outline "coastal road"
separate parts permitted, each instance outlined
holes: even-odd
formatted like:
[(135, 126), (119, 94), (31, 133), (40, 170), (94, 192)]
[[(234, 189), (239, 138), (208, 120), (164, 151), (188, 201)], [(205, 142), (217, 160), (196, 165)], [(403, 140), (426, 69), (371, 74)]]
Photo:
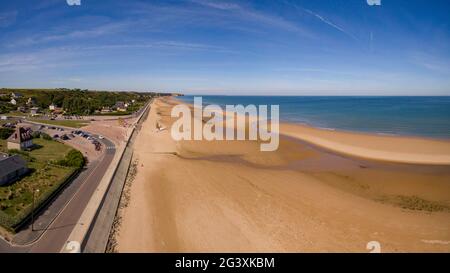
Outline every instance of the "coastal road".
[(104, 153), (101, 158), (88, 164), (88, 166), (68, 185), (61, 191), (55, 199), (51, 201), (49, 205), (40, 211), (35, 220), (35, 231), (31, 231), (30, 223), (23, 227), (14, 237), (11, 244), (0, 238), (0, 253), (5, 252), (59, 252), (63, 246), (75, 226), (81, 223), (77, 222), (104, 175), (116, 153), (115, 146), (111, 141), (103, 138)]
[(134, 144), (135, 140), (141, 129), (142, 123), (146, 120), (151, 107), (149, 103), (144, 109), (141, 116), (138, 121), (128, 142), (110, 185), (94, 219), (82, 245), (82, 251), (86, 253), (103, 253), (107, 251), (109, 238), (114, 222), (128, 173), (129, 168), (132, 160)]

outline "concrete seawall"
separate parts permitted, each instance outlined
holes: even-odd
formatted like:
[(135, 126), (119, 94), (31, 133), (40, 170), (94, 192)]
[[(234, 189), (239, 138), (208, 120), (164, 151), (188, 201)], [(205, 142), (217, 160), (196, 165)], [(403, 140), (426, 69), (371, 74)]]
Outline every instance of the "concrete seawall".
[[(132, 156), (132, 150), (131, 145), (136, 133), (136, 128), (133, 127), (128, 129), (127, 133), (128, 139), (120, 146), (116, 147), (117, 151), (114, 158), (96, 190), (92, 196), (77, 224), (74, 228), (60, 252), (79, 252), (83, 250), (85, 252), (105, 252), (109, 234), (119, 203), (123, 186), (125, 181)], [(151, 100), (140, 115), (137, 121), (137, 127), (143, 119), (150, 109)]]

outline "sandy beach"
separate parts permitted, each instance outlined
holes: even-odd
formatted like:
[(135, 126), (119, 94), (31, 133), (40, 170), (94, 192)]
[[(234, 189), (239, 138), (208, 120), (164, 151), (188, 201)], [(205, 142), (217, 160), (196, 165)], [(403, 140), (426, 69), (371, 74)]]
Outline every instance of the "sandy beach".
[(129, 186), (129, 200), (125, 208), (119, 211), (122, 220), (117, 237), (117, 251), (122, 252), (370, 252), (366, 248), (368, 241), (379, 241), (382, 252), (450, 252), (450, 142), (417, 138), (372, 135), (324, 130), (293, 124), (282, 124), (279, 150), (272, 152), (260, 152), (258, 141), (173, 141), (168, 130), (158, 131), (157, 123), (168, 129), (175, 120), (170, 117), (170, 110), (177, 102), (172, 99), (157, 99), (152, 105), (150, 113), (141, 130), (134, 147), (134, 158), (137, 162), (137, 174)]

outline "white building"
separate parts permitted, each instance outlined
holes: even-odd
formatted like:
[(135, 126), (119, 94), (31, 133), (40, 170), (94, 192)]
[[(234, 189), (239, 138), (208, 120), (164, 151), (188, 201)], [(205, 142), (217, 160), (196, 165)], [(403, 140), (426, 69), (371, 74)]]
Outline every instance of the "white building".
[(30, 108), (30, 114), (33, 116), (37, 115), (39, 111), (39, 108), (37, 107), (34, 107)]
[(11, 94), (11, 98), (19, 98), (23, 97), (23, 95), (19, 93), (16, 93), (12, 92)]

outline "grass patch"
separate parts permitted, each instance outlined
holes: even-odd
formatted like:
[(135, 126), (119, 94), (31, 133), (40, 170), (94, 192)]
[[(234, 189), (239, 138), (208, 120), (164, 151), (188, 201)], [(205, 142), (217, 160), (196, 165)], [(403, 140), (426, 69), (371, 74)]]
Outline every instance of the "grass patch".
[(104, 113), (94, 114), (97, 116), (123, 116), (130, 115), (134, 112), (132, 111), (113, 111), (115, 112)]
[(28, 152), (30, 156), (35, 158), (37, 162), (41, 162), (54, 161), (59, 160), (64, 158), (64, 157), (72, 148), (69, 146), (56, 141), (42, 139), (33, 139), (33, 143), (41, 147)]
[(9, 185), (0, 187), (0, 224), (10, 229), (16, 224), (20, 223), (31, 211), (33, 190), (40, 190), (35, 194), (36, 200), (36, 206), (50, 197), (52, 193), (60, 187), (77, 169), (76, 167), (55, 165), (56, 161), (63, 160), (72, 148), (61, 143), (52, 140), (36, 139), (32, 140), (39, 148), (26, 152), (22, 151), (19, 153), (23, 158), (27, 160), (30, 171), (26, 176), (15, 182)]
[(14, 117), (23, 118), (27, 116), (27, 114), (25, 113), (20, 112), (16, 111), (12, 111), (14, 112), (10, 112), (6, 114), (2, 114), (4, 115)]
[[(20, 118), (16, 117), (14, 117), (10, 118), (12, 117), (8, 118), (7, 120), (0, 120), (0, 125), (2, 125), (8, 123), (13, 123), (20, 120)], [(0, 116), (7, 115), (5, 116), (9, 116), (9, 114), (0, 114)]]
[(91, 121), (83, 120), (54, 120), (36, 119), (29, 119), (32, 121), (46, 124), (58, 126), (62, 126), (78, 128), (85, 126), (87, 126), (90, 122)]
[(6, 153), (8, 152), (7, 145), (7, 141), (2, 139), (0, 139), (0, 152)]

